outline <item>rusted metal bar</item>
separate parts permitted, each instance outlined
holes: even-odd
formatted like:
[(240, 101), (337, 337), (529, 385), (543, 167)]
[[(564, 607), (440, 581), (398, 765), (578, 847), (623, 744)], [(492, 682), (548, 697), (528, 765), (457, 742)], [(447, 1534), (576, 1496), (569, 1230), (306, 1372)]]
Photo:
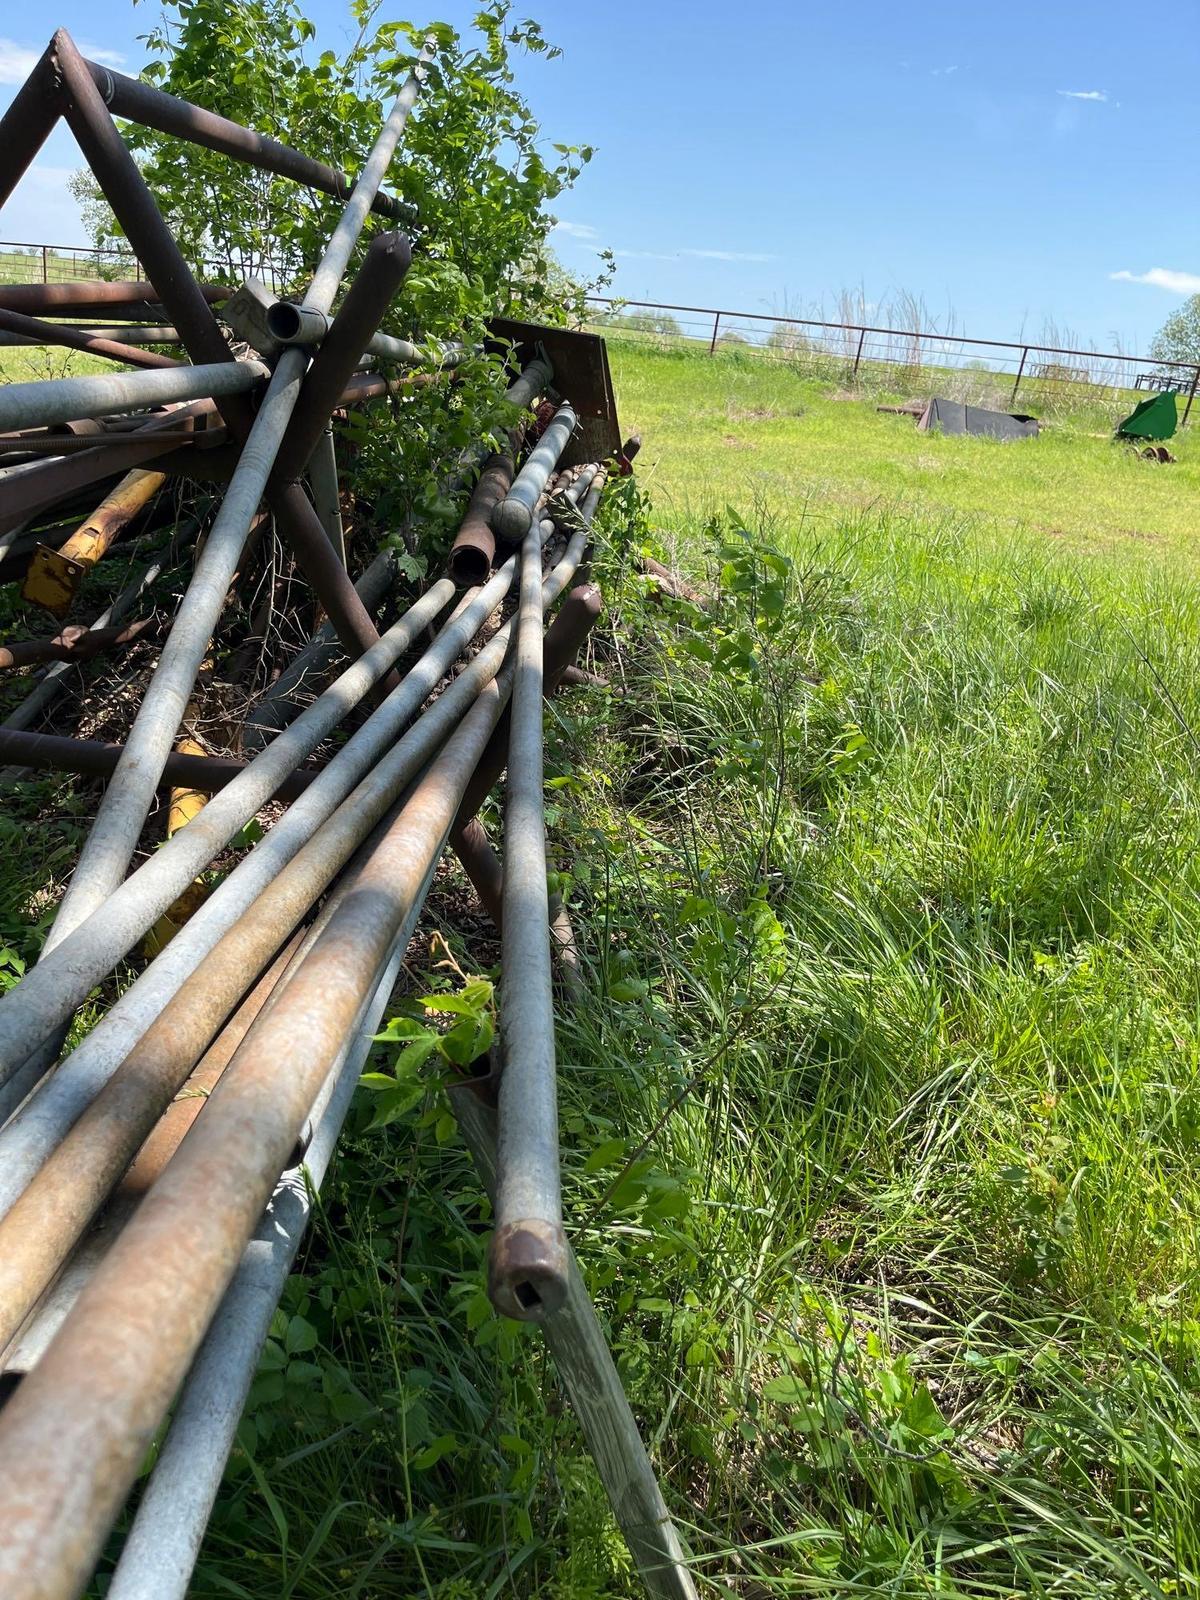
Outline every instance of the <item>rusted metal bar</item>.
[(328, 422), (309, 461), (308, 472), (315, 511), (342, 566), (346, 566), (346, 554), (335, 446), (332, 425)]
[(866, 328), (861, 328), (852, 371), (852, 376), (857, 376), (860, 367), (866, 333)]
[(721, 314), (718, 310), (714, 315), (712, 332), (708, 352), (710, 356), (714, 354), (717, 341)]
[[(123, 757), (112, 777), (49, 938), (49, 948), (105, 903), (124, 875), (194, 679), (218, 617), (250, 523), (263, 492), (296, 402), (307, 359), (301, 351), (286, 351), (279, 359), (161, 656), (127, 740)], [(316, 269), (304, 303), (327, 312), (404, 127), (435, 48), (432, 38), (401, 90)], [(144, 236), (166, 230), (77, 53), (64, 35), (56, 35), (64, 72), (77, 105), (86, 111), (79, 137), (99, 178), (103, 176), (93, 156), (111, 153), (113, 175), (146, 198), (152, 217), (139, 200), (127, 216), (116, 213), (155, 281), (155, 260), (164, 272), (177, 249), (167, 233), (170, 249), (145, 255), (130, 220)], [(317, 530), (310, 540), (317, 560), (327, 554), (333, 571), (322, 597), (336, 623), (339, 619), (328, 599), (343, 600), (352, 621), (357, 598), (301, 490), (294, 486), (279, 496), (275, 510), (302, 544), (306, 523)], [(193, 357), (209, 348), (210, 331), (193, 312), (194, 300), (183, 295), (167, 306)], [(229, 354), (205, 303), (204, 313), (225, 353)], [(225, 417), (237, 434), (242, 419), (231, 412)], [(337, 586), (339, 580), (350, 591), (347, 598)], [(119, 150), (110, 151), (110, 134)]]
[[(110, 114), (229, 156), (259, 170), (271, 172), (345, 201), (353, 189), (353, 181), (345, 174), (231, 120), (89, 60), (85, 63)], [(380, 215), (402, 221), (414, 219), (416, 207), (379, 191), (372, 199), (371, 210)]]
[[(124, 323), (98, 324), (89, 325), (77, 322), (69, 325), (54, 323), (45, 325), (56, 330), (65, 326), (72, 332), (98, 339), (116, 339), (120, 344), (138, 348), (151, 345), (181, 343), (177, 332), (172, 326)], [(60, 342), (55, 339), (0, 332), (0, 347), (19, 346), (31, 347)]]
[(353, 376), (367, 344), (400, 286), (411, 262), (411, 248), (405, 235), (395, 232), (379, 235), (369, 246), (362, 268), (355, 277), (307, 373), (279, 452), (272, 481), (281, 484), (295, 480), (304, 472), (344, 388)]
[[(22, 438), (17, 435), (0, 436), (0, 454), (46, 456), (76, 455), (99, 447), (96, 436), (46, 435)], [(103, 447), (114, 462), (114, 471), (120, 470), (123, 452), (138, 451), (144, 447), (144, 441), (135, 433), (110, 434), (104, 439)], [(163, 431), (155, 434), (155, 440), (166, 450), (195, 443), (199, 437), (193, 430)], [(223, 440), (228, 430), (218, 426), (206, 436), (206, 442), (217, 443)]]
[[(56, 31), (52, 44), (56, 66), (61, 77), (64, 114), (93, 173), (133, 249), (182, 338), (193, 363), (208, 365), (232, 361), (232, 354), (174, 238), (99, 93), (87, 67), (66, 30)], [(253, 416), (247, 401), (230, 394), (220, 412), (226, 422), (243, 431), (248, 430)]]
[[(29, 732), (0, 726), (0, 761), (37, 770), (53, 770), (105, 778), (113, 772), (124, 748), (119, 744)], [(158, 780), (160, 789), (182, 784), (207, 794), (223, 790), (246, 770), (247, 763), (235, 757), (190, 754), (172, 751)], [(319, 774), (319, 769), (298, 768), (276, 788), (274, 798), (290, 802), (302, 793)], [(154, 619), (148, 619), (127, 629), (101, 630), (102, 634), (132, 635), (129, 641), (119, 636), (113, 643), (132, 642)], [(69, 654), (50, 658), (42, 654), (38, 659), (80, 660), (79, 656)], [(0, 665), (7, 665), (2, 657), (23, 647), (15, 646), (0, 651)], [(79, 629), (86, 641), (92, 633)], [(95, 646), (90, 653), (96, 655), (103, 646)], [(35, 641), (42, 648), (49, 642)]]
[[(62, 663), (51, 667), (29, 696), (8, 714), (0, 725), (5, 730), (27, 729), (52, 703), (69, 681), (70, 663)], [(120, 592), (108, 607), (98, 615), (88, 631), (101, 630), (117, 624), (129, 613), (140, 598), (168, 567), (165, 560), (153, 564), (132, 579)], [(190, 519), (179, 526), (178, 533), (190, 537), (196, 533), (199, 524)]]
[[(124, 313), (130, 308), (140, 311), (160, 303), (159, 293), (154, 284), (144, 280), (113, 282), (98, 280), (82, 280), (74, 282), (0, 285), (0, 308), (40, 317), (61, 315), (84, 316)], [(197, 285), (199, 294), (206, 304), (219, 303), (229, 297), (231, 290), (223, 285)]]
[[(133, 643), (153, 625), (155, 619), (151, 617), (107, 629), (73, 625), (52, 638), (16, 641), (0, 647), (0, 668), (24, 667), (50, 662), (80, 662), (92, 659), (99, 654)], [(4, 731), (0, 726), (0, 760), (4, 757), (3, 745)]]
[(523, 465), (507, 495), (496, 507), (492, 515), (492, 527), (501, 542), (512, 544), (525, 540), (534, 521), (534, 513), (548, 480), (577, 425), (576, 414), (568, 403), (560, 405), (553, 419)]
[[(396, 773), (416, 775), (503, 663), (512, 629), (506, 624), (470, 662), (397, 745), (398, 732), (444, 672), (445, 661), (432, 651), (423, 660), (436, 675), (431, 681), (414, 670), (334, 758), (267, 836), (235, 869), (152, 965), (122, 996), (0, 1135), (0, 1216), (9, 1209), (50, 1154), (112, 1076), (123, 1059), (222, 938), (231, 921), (272, 892), (302, 848), (321, 829), (325, 840), (314, 856), (323, 869), (328, 862), (330, 836), (322, 827), (337, 806), (341, 824), (368, 827), (376, 811), (366, 812), (367, 798)], [(486, 615), (513, 574), (510, 563), (465, 610), (461, 610), (438, 638), (453, 655), (479, 624), (479, 610)], [(576, 570), (587, 543), (586, 530), (574, 534), (562, 558), (543, 584), (544, 605), (551, 606)]]
[(178, 367), (183, 364), (174, 358), (62, 325), (47, 322), (12, 311), (0, 309), (0, 330), (25, 336), (40, 343), (59, 346), (147, 369)]
[(108, 1591), (108, 1600), (184, 1600), (200, 1546), (274, 1310), (285, 1285), (354, 1092), (393, 989), (427, 889), (431, 872), (395, 939), (389, 961), (343, 1055), (327, 1078), (309, 1116), (314, 1126), (302, 1166), (285, 1172), (220, 1304), (174, 1406), (171, 1424), (143, 1492)]
[[(65, 933), (21, 982), (0, 1000), (0, 1084), (77, 1006), (95, 980), (82, 975), (107, 973), (250, 817), (274, 794), (281, 783), (344, 718), (447, 604), (453, 587), (444, 579), (411, 607), (387, 635), (357, 661), (244, 771), (192, 824), (149, 858), (132, 877), (109, 888), (100, 915)], [(432, 647), (408, 676), (405, 700), (411, 716), (438, 678), (428, 681), (432, 662), (444, 671), (447, 644)], [(114, 782), (129, 758), (131, 736), (112, 775)], [(153, 794), (167, 761), (163, 756), (150, 779)], [(452, 635), (454, 655), (464, 642), (465, 624)], [(507, 576), (497, 583), (497, 601), (509, 584)], [(468, 639), (483, 617), (473, 612)]]
[(69, 611), (81, 582), (93, 566), (101, 560), (118, 535), (151, 501), (166, 481), (165, 474), (136, 467), (126, 475), (68, 540), (57, 549), (39, 544), (23, 586), (23, 597), (61, 617)]
[(508, 493), (513, 481), (514, 463), (508, 454), (494, 453), (485, 460), (448, 558), (447, 574), (457, 587), (468, 587), (485, 581), (495, 556), (495, 538), (489, 522), (495, 507)]
[(0, 121), (0, 207), (5, 203), (53, 129), (61, 114), (61, 104), (49, 47), (37, 62)]
[(207, 398), (167, 412), (148, 421), (134, 433), (101, 442), (93, 441), (97, 448), (84, 450), (67, 458), (35, 462), (19, 479), (9, 476), (4, 481), (3, 508), (0, 512), (0, 535), (18, 526), (27, 518), (71, 498), (85, 487), (115, 476), (140, 462), (169, 454), (179, 447), (159, 436), (216, 411), (215, 401)]

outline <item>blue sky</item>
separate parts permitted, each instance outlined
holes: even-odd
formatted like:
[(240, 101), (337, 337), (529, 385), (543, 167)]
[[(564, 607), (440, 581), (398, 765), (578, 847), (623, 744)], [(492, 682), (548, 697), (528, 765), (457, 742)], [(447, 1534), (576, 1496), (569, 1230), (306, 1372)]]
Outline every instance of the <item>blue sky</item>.
[[(1194, 155), (1200, 60), (1200, 0), (1183, 0), (1151, 15), (1114, 0), (1009, 0), (1002, 6), (862, 0), (852, 8), (768, 0), (747, 11), (711, 0), (528, 0), (564, 59), (521, 62), (517, 74), (550, 140), (594, 143), (598, 153), (573, 194), (560, 198), (555, 244), (568, 267), (586, 272), (602, 245), (618, 252), (617, 290), (624, 296), (776, 313), (835, 314), (840, 290), (860, 291), (869, 304), (904, 289), (922, 297), (933, 323), (985, 337), (1041, 336), (1050, 322), (1100, 346), (1144, 350), (1164, 316), (1200, 287), (1200, 225)], [(158, 15), (153, 0), (61, 0), (45, 14), (10, 3), (0, 9), (0, 105), (6, 104), (54, 25), (67, 25), (85, 50), (135, 73), (144, 56), (137, 39)], [(0, 217), (0, 238), (72, 243), (83, 237), (64, 179), (80, 161), (68, 133), (58, 131)], [(344, 0), (307, 0), (322, 45), (337, 49), (349, 31)], [(435, 14), (461, 28), (475, 6), (444, 0)], [(408, 5), (379, 17), (418, 16)]]

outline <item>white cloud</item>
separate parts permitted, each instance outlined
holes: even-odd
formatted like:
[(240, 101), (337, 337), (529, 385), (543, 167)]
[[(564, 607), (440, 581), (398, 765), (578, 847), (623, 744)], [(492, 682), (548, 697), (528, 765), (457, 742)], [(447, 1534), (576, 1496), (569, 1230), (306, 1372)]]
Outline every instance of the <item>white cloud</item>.
[(0, 84), (19, 85), (27, 78), (41, 55), (41, 51), (20, 46), (13, 40), (6, 38), (0, 38)]
[[(33, 48), (20, 45), (10, 38), (0, 38), (0, 85), (20, 85), (25, 81), (42, 55), (44, 48)], [(103, 65), (120, 67), (127, 59), (121, 52), (94, 45), (87, 41), (79, 41), (79, 48), (82, 55)]]
[(689, 248), (679, 252), (682, 256), (693, 259), (703, 259), (727, 262), (762, 263), (779, 259), (775, 255), (762, 253)]
[(955, 64), (941, 68), (932, 69), (931, 75), (935, 77), (952, 75), (959, 70), (959, 66)]
[(1062, 97), (1075, 100), (1098, 102), (1107, 102), (1109, 98), (1107, 92), (1098, 90), (1074, 91), (1058, 90), (1057, 94)]
[(559, 220), (554, 223), (551, 231), (565, 234), (570, 237), (583, 240), (590, 240), (598, 237), (598, 230), (590, 225), (580, 224), (568, 221)]
[(1173, 293), (1188, 295), (1200, 293), (1200, 275), (1191, 273), (1158, 267), (1154, 267), (1143, 273), (1136, 274), (1124, 269), (1110, 274), (1110, 278), (1115, 281), (1145, 284), (1165, 289)]
[(679, 252), (669, 253), (635, 250), (618, 249), (613, 252), (614, 256), (619, 258), (648, 260), (669, 261), (678, 260)]

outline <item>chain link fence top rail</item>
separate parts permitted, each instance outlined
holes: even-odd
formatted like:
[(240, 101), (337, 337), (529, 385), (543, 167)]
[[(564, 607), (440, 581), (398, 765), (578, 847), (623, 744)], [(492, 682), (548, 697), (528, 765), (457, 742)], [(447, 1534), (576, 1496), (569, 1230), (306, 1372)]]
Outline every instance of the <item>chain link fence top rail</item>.
[(1184, 399), (1186, 422), (1200, 384), (1200, 364), (1020, 341), (1003, 341), (923, 330), (822, 321), (778, 315), (588, 296), (586, 327), (610, 337), (644, 340), (665, 348), (704, 348), (710, 355), (735, 350), (784, 361), (819, 378), (885, 390), (932, 389), (952, 398), (1009, 410), (1023, 397), (1026, 404), (1049, 406), (1085, 398), (1092, 401), (1144, 398), (1146, 393), (1171, 388)]

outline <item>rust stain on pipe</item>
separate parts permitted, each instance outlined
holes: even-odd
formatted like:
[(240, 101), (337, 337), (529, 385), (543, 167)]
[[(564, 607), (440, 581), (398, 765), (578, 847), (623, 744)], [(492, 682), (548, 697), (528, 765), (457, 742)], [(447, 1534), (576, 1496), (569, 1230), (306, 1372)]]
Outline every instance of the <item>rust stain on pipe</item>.
[(447, 561), (447, 575), (459, 588), (485, 583), (495, 555), (495, 537), (490, 525), (491, 516), (496, 506), (505, 498), (512, 483), (515, 467), (510, 455), (494, 452), (484, 463)]
[(130, 366), (146, 368), (176, 367), (184, 364), (175, 358), (93, 334), (83, 333), (75, 329), (27, 316), (22, 313), (0, 307), (0, 329), (41, 343), (54, 345), (117, 361)]

